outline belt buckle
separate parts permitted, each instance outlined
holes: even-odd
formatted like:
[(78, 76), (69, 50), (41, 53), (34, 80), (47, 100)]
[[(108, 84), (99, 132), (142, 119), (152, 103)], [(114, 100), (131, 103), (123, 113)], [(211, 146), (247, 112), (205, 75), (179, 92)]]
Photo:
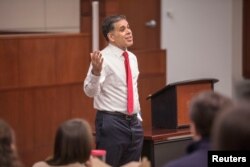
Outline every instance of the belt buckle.
[(126, 115), (125, 118), (126, 120), (130, 121), (132, 118), (132, 116)]

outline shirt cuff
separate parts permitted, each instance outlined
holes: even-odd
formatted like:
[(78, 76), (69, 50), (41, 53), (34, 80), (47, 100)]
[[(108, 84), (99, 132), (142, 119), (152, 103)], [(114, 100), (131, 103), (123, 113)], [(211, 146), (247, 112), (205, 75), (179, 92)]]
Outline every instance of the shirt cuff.
[(100, 76), (97, 76), (91, 73), (91, 81), (96, 82), (100, 80)]

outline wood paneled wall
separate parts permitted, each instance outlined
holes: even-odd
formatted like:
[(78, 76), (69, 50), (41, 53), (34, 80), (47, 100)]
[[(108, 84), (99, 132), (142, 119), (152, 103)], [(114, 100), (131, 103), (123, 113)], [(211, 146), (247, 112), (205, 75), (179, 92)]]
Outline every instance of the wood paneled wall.
[(0, 68), (1, 72), (0, 79), (0, 90), (11, 88), (12, 89), (16, 87), (18, 88), (22, 87), (47, 86), (65, 83), (72, 83), (82, 81), (83, 74), (87, 69), (89, 65), (89, 52), (90, 50), (89, 35), (62, 35), (59, 34), (55, 35), (33, 35), (27, 36), (23, 35), (17, 36), (0, 36)]
[(138, 85), (140, 102), (143, 120), (143, 125), (144, 129), (151, 129), (152, 127), (151, 112), (151, 101), (145, 99), (151, 94), (152, 94), (166, 85), (166, 51), (164, 50), (148, 50), (146, 51), (134, 51), (137, 57), (138, 61), (139, 70), (140, 72)]
[(0, 117), (9, 122), (16, 132), (17, 144), (20, 155), (26, 165), (31, 166), (36, 161), (45, 159), (52, 151), (55, 132), (60, 123), (68, 119), (77, 117), (84, 118), (91, 123), (91, 126), (94, 127), (94, 122), (95, 112), (92, 106), (92, 99), (85, 96), (82, 90), (82, 84), (89, 66), (90, 38), (88, 34), (82, 34), (72, 35), (66, 34), (44, 35), (38, 35), (4, 36), (0, 36), (0, 113)]

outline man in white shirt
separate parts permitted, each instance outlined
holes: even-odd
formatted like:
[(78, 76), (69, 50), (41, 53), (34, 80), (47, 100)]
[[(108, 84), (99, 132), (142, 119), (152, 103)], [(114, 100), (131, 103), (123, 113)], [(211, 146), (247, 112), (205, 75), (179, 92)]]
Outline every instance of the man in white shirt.
[[(110, 16), (105, 19), (102, 26), (103, 35), (109, 44), (101, 51), (95, 51), (90, 54), (91, 58), (91, 62), (87, 76), (85, 79), (83, 89), (87, 96), (94, 98), (94, 107), (97, 111), (96, 118), (96, 145), (97, 149), (104, 149), (107, 151), (106, 162), (113, 167), (118, 167), (131, 161), (137, 161), (140, 159), (143, 142), (143, 132), (141, 120), (138, 118), (140, 110), (137, 82), (139, 73), (137, 59), (135, 55), (127, 50), (133, 43), (133, 38), (131, 30), (125, 16), (121, 15), (114, 16)], [(130, 67), (125, 66), (125, 59)], [(128, 59), (124, 55), (126, 51)], [(130, 72), (131, 77), (127, 76)]]

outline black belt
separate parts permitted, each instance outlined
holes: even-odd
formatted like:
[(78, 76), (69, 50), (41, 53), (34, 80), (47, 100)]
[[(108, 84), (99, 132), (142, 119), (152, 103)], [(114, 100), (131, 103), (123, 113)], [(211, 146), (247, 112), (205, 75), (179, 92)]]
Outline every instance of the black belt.
[(133, 119), (137, 118), (137, 114), (128, 115), (120, 112), (115, 111), (115, 112), (110, 111), (98, 110), (96, 111), (101, 112), (102, 112), (102, 113), (111, 115), (119, 117), (129, 121)]

